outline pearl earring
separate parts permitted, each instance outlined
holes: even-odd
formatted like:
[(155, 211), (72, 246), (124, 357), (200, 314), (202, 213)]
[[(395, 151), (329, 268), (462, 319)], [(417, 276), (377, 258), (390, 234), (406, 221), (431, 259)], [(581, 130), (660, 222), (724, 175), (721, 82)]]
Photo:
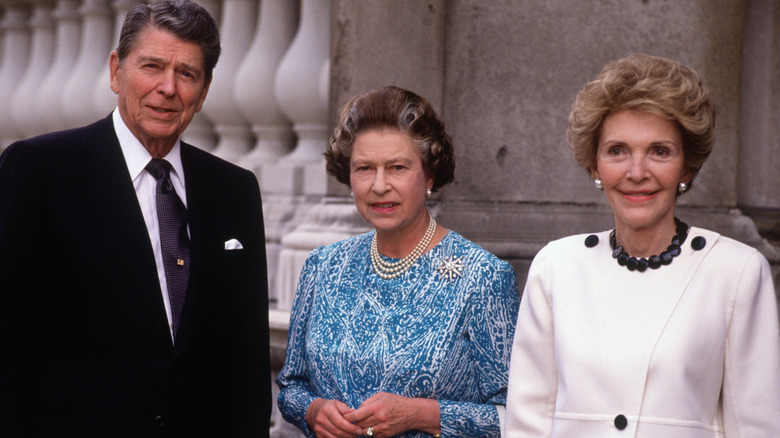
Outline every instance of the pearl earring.
[(688, 184), (685, 182), (680, 182), (678, 186), (679, 192), (681, 193), (685, 192), (688, 188)]
[(602, 180), (600, 178), (596, 178), (595, 180), (594, 178), (594, 184), (597, 189), (602, 190), (604, 189)]
[(430, 197), (432, 194), (432, 192), (430, 188), (427, 188), (426, 191), (426, 197)]

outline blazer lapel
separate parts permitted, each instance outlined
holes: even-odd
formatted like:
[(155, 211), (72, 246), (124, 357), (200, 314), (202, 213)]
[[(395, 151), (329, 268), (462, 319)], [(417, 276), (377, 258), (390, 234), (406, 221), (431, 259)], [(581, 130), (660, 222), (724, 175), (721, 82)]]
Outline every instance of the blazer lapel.
[[(657, 291), (650, 290), (646, 293), (656, 293), (660, 291), (668, 291), (671, 295), (664, 305), (654, 313), (654, 320), (657, 325), (652, 331), (654, 333), (653, 342), (649, 346), (648, 358), (645, 371), (645, 377), (648, 373), (653, 360), (656, 347), (662, 341), (670, 320), (675, 317), (675, 313), (680, 303), (688, 290), (689, 285), (704, 260), (716, 242), (718, 235), (709, 231), (696, 228), (691, 228), (689, 235), (683, 247), (682, 254), (670, 265), (661, 268), (671, 273), (664, 277), (665, 283), (656, 284)], [(697, 235), (703, 235), (708, 243), (702, 250), (691, 250), (690, 242)]]
[(94, 125), (96, 131), (85, 145), (88, 165), (82, 175), (85, 179), (85, 186), (91, 188), (94, 199), (95, 212), (102, 218), (109, 236), (116, 249), (116, 263), (122, 263), (127, 269), (127, 278), (135, 287), (143, 304), (147, 311), (160, 340), (170, 346), (172, 345), (169, 327), (156, 268), (156, 264), (148, 233), (133, 185), (110, 116)]

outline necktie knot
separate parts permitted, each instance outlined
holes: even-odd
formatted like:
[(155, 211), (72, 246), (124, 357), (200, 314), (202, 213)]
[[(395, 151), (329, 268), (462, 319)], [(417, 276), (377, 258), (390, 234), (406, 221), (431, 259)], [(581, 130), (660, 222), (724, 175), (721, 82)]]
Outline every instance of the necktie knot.
[(168, 161), (163, 159), (153, 158), (146, 166), (147, 171), (159, 182), (164, 183), (161, 187), (165, 193), (169, 193), (172, 189), (172, 184), (169, 177), (172, 166)]

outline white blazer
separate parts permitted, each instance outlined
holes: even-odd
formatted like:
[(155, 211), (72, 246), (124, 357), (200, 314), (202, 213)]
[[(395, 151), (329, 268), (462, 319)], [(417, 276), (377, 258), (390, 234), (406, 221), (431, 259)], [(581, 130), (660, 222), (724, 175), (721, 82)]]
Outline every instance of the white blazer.
[[(679, 256), (661, 269), (631, 272), (612, 259), (607, 232), (598, 233), (599, 243), (590, 249), (584, 243), (586, 235), (573, 236), (549, 243), (534, 258), (521, 303), (510, 366), (506, 425), (507, 437), (634, 437), (649, 438), (780, 437), (780, 335), (777, 300), (768, 262), (757, 250), (708, 230), (692, 228)], [(706, 239), (706, 247), (695, 251), (690, 244), (697, 235)]]

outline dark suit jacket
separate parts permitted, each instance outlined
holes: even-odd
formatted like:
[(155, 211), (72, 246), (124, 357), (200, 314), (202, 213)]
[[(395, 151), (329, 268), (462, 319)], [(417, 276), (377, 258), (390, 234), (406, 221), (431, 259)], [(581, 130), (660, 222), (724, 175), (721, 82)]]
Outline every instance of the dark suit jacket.
[[(0, 156), (0, 435), (90, 437), (268, 436), (271, 405), (266, 264), (261, 199), (255, 175), (185, 143), (180, 150), (185, 174), (192, 254), (191, 277), (175, 346), (172, 344), (150, 239), (110, 117), (85, 127), (43, 136), (13, 144)], [(243, 250), (225, 251), (224, 243), (233, 237), (242, 243)]]

